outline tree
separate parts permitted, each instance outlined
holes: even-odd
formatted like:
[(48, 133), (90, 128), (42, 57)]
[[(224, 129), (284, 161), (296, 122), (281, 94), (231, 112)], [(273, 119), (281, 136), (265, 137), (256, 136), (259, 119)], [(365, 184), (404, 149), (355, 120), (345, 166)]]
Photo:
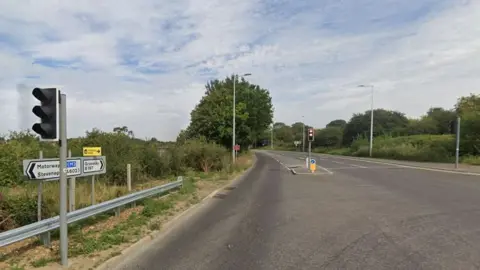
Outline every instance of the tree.
[[(304, 123), (300, 122), (295, 122), (297, 123), (292, 124), (291, 129), (292, 129), (293, 139), (295, 141), (302, 141), (303, 137), (304, 127)], [(307, 131), (307, 126), (305, 126), (305, 134)]]
[(442, 108), (438, 107), (434, 107), (436, 108), (430, 108), (427, 114), (426, 118), (429, 118), (433, 120), (436, 124), (437, 130), (433, 133), (430, 134), (450, 134), (454, 133), (454, 130), (452, 130), (452, 124), (456, 119), (456, 112), (452, 110), (446, 110)]
[(236, 79), (236, 104), (235, 108), (236, 120), (236, 142), (244, 149), (260, 138), (265, 130), (267, 130), (272, 123), (273, 115), (273, 108), (269, 91), (257, 85), (251, 84), (244, 79), (238, 80), (238, 76), (232, 76), (221, 80), (214, 80), (207, 83), (205, 94), (197, 106), (192, 110), (190, 124), (185, 133), (186, 138), (194, 138), (203, 136), (209, 141), (217, 142), (231, 149), (233, 124), (232, 122), (233, 112), (233, 80)]
[(341, 146), (342, 142), (343, 133), (343, 129), (341, 127), (337, 126), (331, 126), (323, 129), (320, 129), (316, 131), (315, 138), (314, 142), (312, 143), (313, 147), (322, 147), (333, 148)]
[[(406, 127), (409, 121), (407, 117), (402, 113), (397, 111), (393, 111), (381, 109), (375, 109), (374, 112), (374, 119), (373, 123), (374, 129), (374, 136), (387, 134), (391, 134), (398, 130)], [(362, 136), (369, 137), (370, 127), (370, 111), (366, 111), (365, 113), (361, 114), (354, 114), (345, 127), (343, 137), (343, 145), (349, 145), (357, 138)]]
[(127, 126), (124, 126), (120, 127), (114, 127), (113, 132), (117, 133), (121, 133), (128, 136), (132, 138), (134, 138), (134, 133), (131, 129), (130, 131)]
[(461, 128), (460, 139), (462, 151), (463, 152), (471, 154), (480, 154), (480, 95), (471, 94), (470, 96), (460, 98), (455, 106), (455, 110), (461, 118)]
[(480, 95), (470, 94), (470, 96), (464, 97), (459, 98), (455, 106), (455, 111), (457, 115), (462, 116), (469, 113), (476, 112), (480, 112)]
[(401, 133), (395, 135), (410, 135), (431, 134), (438, 134), (438, 122), (433, 119), (434, 118), (428, 117), (423, 117), (420, 119), (410, 119), (408, 124), (406, 128), (404, 128), (403, 132), (399, 132)]
[(339, 127), (343, 129), (346, 126), (347, 122), (345, 120), (341, 119), (337, 119), (332, 121), (326, 125), (327, 129), (329, 127)]
[(273, 132), (274, 134), (274, 141), (281, 142), (287, 144), (292, 144), (293, 146), (294, 139), (294, 135), (293, 131), (291, 127), (283, 123), (275, 123)]

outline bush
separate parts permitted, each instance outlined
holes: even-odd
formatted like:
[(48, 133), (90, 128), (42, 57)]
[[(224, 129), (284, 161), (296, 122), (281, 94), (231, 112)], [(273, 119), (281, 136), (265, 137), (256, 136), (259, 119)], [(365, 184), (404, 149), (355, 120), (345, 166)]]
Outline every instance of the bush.
[[(455, 150), (455, 138), (451, 135), (416, 135), (412, 136), (390, 137), (380, 137), (374, 138), (373, 149), (373, 157), (382, 158), (403, 160), (441, 162), (450, 162), (454, 158)], [(367, 140), (362, 139), (354, 142), (351, 147), (352, 154), (356, 156), (369, 156), (369, 146)]]
[[(185, 141), (180, 145), (164, 143), (156, 141), (146, 141), (132, 138), (124, 132), (105, 132), (95, 129), (86, 133), (86, 137), (69, 139), (68, 146), (74, 156), (82, 156), (82, 148), (86, 146), (102, 146), (102, 155), (106, 156), (107, 166), (107, 173), (98, 177), (96, 183), (99, 187), (109, 185), (105, 189), (110, 191), (102, 197), (108, 199), (123, 194), (126, 188), (118, 188), (126, 185), (126, 165), (131, 163), (133, 184), (151, 179), (156, 179), (184, 174), (188, 171), (195, 171), (208, 172), (224, 170), (230, 172), (232, 168), (230, 161), (230, 153), (222, 146), (202, 140)], [(0, 230), (6, 230), (14, 226), (25, 225), (37, 221), (37, 208), (36, 185), (30, 181), (26, 181), (22, 171), (22, 160), (27, 159), (37, 159), (41, 149), (45, 158), (58, 157), (58, 148), (55, 143), (46, 143), (40, 142), (29, 132), (12, 132), (7, 138), (5, 142), (0, 144)], [(44, 197), (42, 215), (44, 219), (58, 214), (58, 182), (49, 182), (44, 185)], [(85, 187), (86, 196), (88, 201), (89, 189)], [(77, 183), (82, 183), (85, 179), (77, 178)], [(76, 188), (85, 188), (80, 186)]]

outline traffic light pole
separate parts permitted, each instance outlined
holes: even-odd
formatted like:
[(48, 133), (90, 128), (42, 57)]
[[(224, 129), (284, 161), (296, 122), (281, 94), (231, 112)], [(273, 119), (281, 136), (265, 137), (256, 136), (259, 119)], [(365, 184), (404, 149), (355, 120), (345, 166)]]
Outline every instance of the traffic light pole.
[(59, 216), (60, 226), (60, 249), (61, 263), (63, 267), (68, 267), (68, 238), (67, 215), (67, 177), (66, 172), (67, 150), (67, 140), (66, 127), (67, 123), (66, 118), (66, 94), (61, 94), (59, 98), (60, 107), (59, 118), (59, 136), (60, 134), (59, 146), (60, 180), (60, 212)]
[(311, 143), (313, 142), (309, 141), (308, 148), (308, 164), (310, 170), (311, 156)]

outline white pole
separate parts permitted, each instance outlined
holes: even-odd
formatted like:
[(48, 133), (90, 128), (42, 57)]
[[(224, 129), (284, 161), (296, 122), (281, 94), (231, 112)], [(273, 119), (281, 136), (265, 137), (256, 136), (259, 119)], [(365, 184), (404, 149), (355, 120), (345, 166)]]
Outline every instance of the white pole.
[[(68, 182), (69, 188), (69, 194), (68, 198), (69, 204), (69, 212), (74, 211), (75, 209), (75, 199), (76, 179), (75, 177), (71, 177)], [(68, 157), (70, 158), (72, 157), (71, 150), (68, 150)]]
[(271, 147), (272, 151), (274, 147), (273, 145), (274, 141), (273, 143), (273, 131), (274, 125), (272, 122), (271, 136)]
[[(37, 221), (41, 221), (42, 219), (41, 208), (42, 210), (42, 204), (43, 186), (43, 181), (39, 181), (38, 183), (37, 192)], [(39, 152), (39, 159), (43, 159), (43, 152), (41, 149)]]
[(461, 119), (459, 116), (457, 119), (456, 140), (456, 157), (455, 168), (458, 169), (459, 165), (459, 155), (460, 137), (460, 125)]
[(369, 152), (369, 156), (372, 157), (373, 143), (373, 128), (374, 110), (374, 87), (372, 84), (371, 89), (371, 111), (370, 136)]
[(68, 267), (68, 238), (67, 215), (67, 178), (66, 171), (67, 149), (67, 144), (66, 123), (67, 125), (66, 116), (66, 95), (61, 93), (60, 100), (60, 120), (59, 124), (60, 142), (60, 152), (59, 156), (60, 168), (59, 166), (60, 174), (60, 211), (59, 215), (60, 227), (60, 247), (61, 263), (64, 267)]
[(233, 120), (232, 143), (232, 162), (235, 163), (236, 156), (235, 149), (236, 141), (235, 143), (236, 137), (235, 135), (236, 131), (236, 111), (235, 107), (236, 101), (236, 91), (235, 87), (236, 75), (234, 75), (233, 88)]
[(302, 139), (302, 152), (305, 152), (305, 129), (304, 116), (302, 116), (302, 121), (303, 125), (302, 134), (303, 134)]

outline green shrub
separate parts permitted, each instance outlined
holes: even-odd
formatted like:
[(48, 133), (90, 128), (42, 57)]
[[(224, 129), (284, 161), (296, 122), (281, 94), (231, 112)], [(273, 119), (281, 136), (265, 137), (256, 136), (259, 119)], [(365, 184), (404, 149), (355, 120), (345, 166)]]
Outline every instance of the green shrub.
[[(382, 158), (403, 160), (441, 162), (451, 162), (455, 152), (455, 141), (453, 135), (415, 135), (413, 136), (389, 137), (378, 137), (374, 138), (373, 149), (373, 157)], [(362, 139), (354, 142), (351, 147), (352, 154), (356, 156), (360, 156), (364, 157), (369, 156), (369, 145), (367, 140)]]
[[(106, 156), (107, 166), (107, 173), (98, 177), (95, 186), (104, 186), (104, 190), (112, 190), (104, 197), (109, 200), (113, 196), (121, 196), (125, 188), (118, 188), (126, 185), (126, 170), (127, 164), (131, 164), (133, 185), (143, 180), (156, 179), (172, 176), (183, 175), (188, 172), (195, 171), (207, 172), (224, 170), (230, 172), (234, 169), (230, 161), (230, 152), (222, 146), (202, 140), (187, 140), (180, 145), (163, 143), (156, 141), (146, 141), (133, 138), (122, 132), (105, 132), (95, 129), (86, 133), (85, 137), (69, 139), (68, 146), (73, 156), (82, 156), (82, 148), (86, 146), (97, 146), (102, 147), (102, 155)], [(44, 158), (51, 158), (58, 157), (58, 146), (54, 143), (41, 143), (35, 136), (28, 132), (12, 132), (0, 146), (0, 222), (4, 221), (0, 231), (9, 229), (13, 226), (21, 226), (37, 221), (37, 208), (36, 185), (26, 180), (23, 175), (22, 160), (27, 159), (35, 159), (39, 157), (39, 151), (42, 150)], [(44, 196), (42, 214), (44, 219), (58, 214), (58, 196)], [(56, 195), (58, 190), (58, 183), (52, 182), (44, 184), (44, 193), (49, 192)], [(84, 183), (87, 179), (77, 178), (77, 183)], [(83, 185), (77, 184), (78, 189), (84, 189)], [(97, 192), (101, 192), (100, 187)]]

